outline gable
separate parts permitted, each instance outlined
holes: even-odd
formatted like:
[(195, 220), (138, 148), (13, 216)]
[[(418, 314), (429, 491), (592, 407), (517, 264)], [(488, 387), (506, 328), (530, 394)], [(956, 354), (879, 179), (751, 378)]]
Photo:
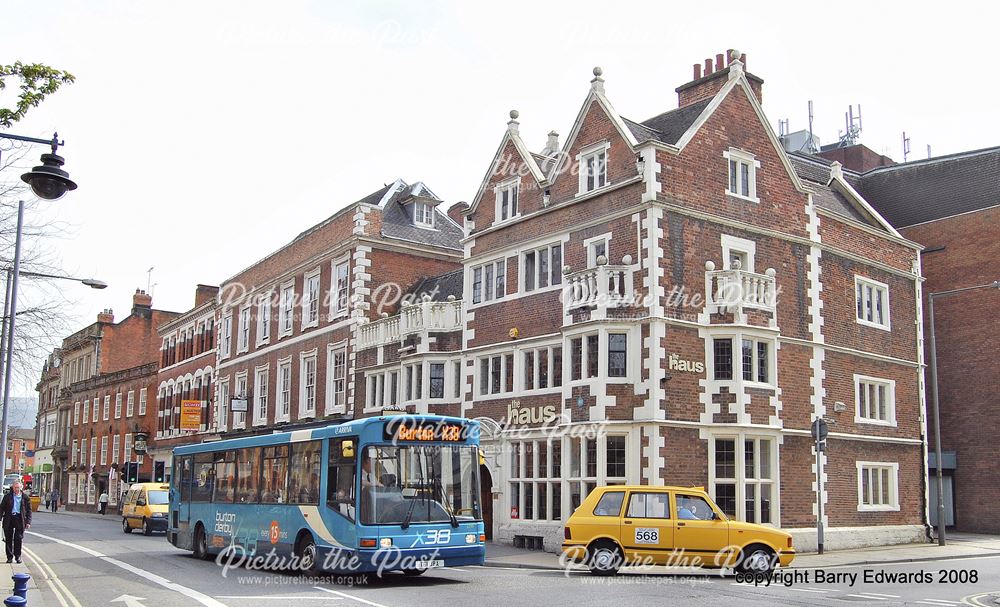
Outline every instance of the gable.
[(522, 215), (530, 209), (541, 208), (546, 181), (532, 154), (528, 152), (516, 131), (507, 130), (486, 174), (466, 215), (471, 217), (478, 230), (489, 227), (495, 221), (495, 190), (502, 183), (520, 179), (519, 207)]

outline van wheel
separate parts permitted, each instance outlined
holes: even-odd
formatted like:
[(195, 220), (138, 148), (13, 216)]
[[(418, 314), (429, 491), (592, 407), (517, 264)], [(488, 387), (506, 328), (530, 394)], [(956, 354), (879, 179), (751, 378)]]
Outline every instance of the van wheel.
[(152, 529), (148, 520), (144, 518), (142, 527), (143, 531), (143, 535), (148, 536), (152, 535)]
[(741, 572), (766, 575), (771, 573), (776, 565), (775, 553), (769, 547), (756, 544), (743, 549), (740, 556), (740, 561), (738, 567)]
[(129, 526), (128, 519), (123, 517), (122, 522), (123, 532), (126, 534), (131, 534), (132, 530), (133, 529)]
[(606, 576), (615, 575), (623, 563), (624, 558), (621, 550), (617, 545), (610, 542), (599, 542), (588, 547), (587, 552), (588, 556), (587, 563), (592, 574), (597, 575)]
[(207, 540), (203, 526), (199, 523), (196, 528), (195, 532), (193, 552), (194, 557), (200, 559), (208, 559)]
[(404, 569), (402, 573), (406, 576), (413, 577), (419, 576), (426, 573), (427, 569)]
[(299, 560), (299, 570), (303, 573), (310, 574), (317, 571), (318, 551), (315, 543), (311, 535), (306, 532), (299, 540), (296, 545), (295, 554)]

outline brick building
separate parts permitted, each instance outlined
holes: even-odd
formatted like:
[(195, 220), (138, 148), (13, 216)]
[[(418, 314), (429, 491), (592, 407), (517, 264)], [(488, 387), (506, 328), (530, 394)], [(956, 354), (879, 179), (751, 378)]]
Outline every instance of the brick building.
[(61, 448), (65, 450), (68, 427), (64, 414), (60, 409), (60, 350), (56, 347), (44, 361), (40, 380), (36, 386), (39, 406), (36, 421), (36, 441), (35, 464), (33, 488), (41, 494), (55, 489), (61, 471), (56, 466), (55, 453)]
[(461, 228), (440, 208), (441, 200), (423, 183), (408, 184), (399, 179), (347, 207), (304, 232), (287, 245), (229, 279), (220, 286), (216, 315), (217, 329), (214, 418), (210, 429), (224, 437), (346, 419), (365, 414), (356, 387), (356, 345), (360, 330), (370, 320), (398, 310), (405, 291), (422, 278), (461, 268)]
[(35, 430), (28, 428), (10, 427), (8, 431), (8, 441), (6, 447), (6, 468), (4, 473), (19, 473), (23, 475), (31, 475), (33, 470), (36, 440), (35, 439)]
[[(425, 300), (365, 326), (361, 341), (366, 413), (386, 404), (386, 385), (408, 409), (463, 415), (483, 421), (488, 524), (498, 540), (557, 548), (562, 541), (562, 522), (594, 486), (618, 483), (704, 485), (724, 509), (737, 518), (791, 528), (801, 549), (815, 546), (815, 452), (808, 430), (815, 417), (829, 418), (832, 432), (822, 460), (828, 547), (912, 541), (924, 537), (924, 428), (922, 415), (919, 246), (899, 235), (847, 181), (839, 164), (817, 163), (785, 154), (760, 107), (762, 80), (744, 71), (745, 62), (721, 55), (695, 66), (694, 80), (677, 88), (679, 107), (640, 123), (621, 117), (610, 104), (599, 69), (564, 144), (553, 131), (541, 153), (532, 153), (521, 138), (515, 111), (479, 190), (465, 214), (463, 302)], [(450, 304), (463, 309), (462, 331), (446, 331)]]
[[(853, 178), (860, 192), (907, 238), (923, 245), (924, 307), (927, 311), (927, 294), (992, 284), (1000, 278), (993, 263), (1000, 255), (1000, 146), (879, 168), (868, 162), (853, 166), (858, 174)], [(1000, 305), (1000, 289), (985, 287), (934, 298), (944, 479), (946, 503), (946, 523), (962, 531), (1000, 534), (1000, 522), (994, 514), (1000, 495), (1000, 484), (983, 480), (1000, 478), (1000, 461), (990, 455), (1000, 411), (1000, 360), (994, 352), (994, 334), (988, 328)], [(930, 520), (936, 525), (937, 513), (936, 459), (932, 424), (930, 441)], [(929, 335), (929, 315), (925, 315), (925, 335)]]
[(150, 460), (132, 450), (137, 433), (152, 435), (156, 425), (156, 410), (151, 400), (155, 397), (161, 343), (157, 334), (157, 326), (175, 317), (176, 313), (152, 309), (152, 297), (138, 289), (134, 295), (130, 315), (116, 323), (111, 309), (98, 314), (96, 322), (64, 339), (61, 349), (62, 359), (60, 400), (67, 405), (71, 430), (68, 450), (62, 461), (66, 472), (62, 492), (63, 500), (70, 509), (84, 510), (94, 508), (101, 492), (108, 490), (111, 505), (116, 506), (120, 494), (122, 464), (132, 462), (139, 463), (139, 480), (151, 480), (152, 466)]
[[(153, 481), (168, 481), (170, 476), (172, 448), (178, 445), (201, 441), (219, 433), (216, 425), (214, 376), (216, 363), (216, 317), (218, 286), (197, 285), (195, 295), (194, 308), (158, 326), (157, 332), (161, 343), (156, 394), (155, 430), (151, 437), (150, 457), (153, 461)], [(181, 430), (182, 401), (199, 401), (198, 428)]]

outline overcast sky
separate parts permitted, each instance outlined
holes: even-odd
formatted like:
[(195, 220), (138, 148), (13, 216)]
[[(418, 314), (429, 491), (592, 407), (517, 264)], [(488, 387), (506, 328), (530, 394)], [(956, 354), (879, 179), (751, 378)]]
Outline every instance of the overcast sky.
[[(675, 88), (691, 79), (692, 64), (733, 47), (747, 53), (749, 71), (763, 78), (763, 106), (776, 131), (778, 119), (789, 119), (792, 132), (807, 127), (807, 100), (815, 102), (814, 130), (825, 144), (836, 140), (849, 104), (861, 104), (865, 144), (900, 161), (902, 131), (911, 136), (912, 159), (925, 157), (928, 143), (936, 156), (1000, 144), (1000, 121), (996, 121), (996, 5), (949, 2), (924, 13), (915, 2), (836, 2), (746, 3), (468, 2), (178, 1), (5, 1), (1, 62), (41, 62), (72, 72), (78, 80), (46, 101), (9, 132), (41, 137), (60, 132), (67, 167), (80, 188), (47, 208), (72, 228), (68, 237), (46, 243), (70, 275), (98, 277), (111, 285), (104, 292), (66, 286), (78, 327), (90, 323), (100, 309), (111, 306), (119, 318), (127, 314), (134, 289), (147, 287), (147, 270), (153, 266), (154, 307), (180, 311), (191, 308), (196, 283), (217, 284), (289, 240), (302, 230), (395, 178), (424, 181), (448, 203), (472, 198), (503, 133), (509, 109), (519, 109), (522, 135), (530, 147), (540, 150), (550, 129), (566, 134), (588, 90), (592, 67), (602, 66), (608, 95), (620, 114), (639, 121), (676, 107)], [(26, 384), (15, 393), (34, 393)]]

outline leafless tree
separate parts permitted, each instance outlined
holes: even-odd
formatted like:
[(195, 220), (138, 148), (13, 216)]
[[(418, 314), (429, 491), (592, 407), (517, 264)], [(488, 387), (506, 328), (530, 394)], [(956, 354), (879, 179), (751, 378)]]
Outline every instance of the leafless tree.
[[(22, 239), (21, 271), (61, 275), (64, 271), (52, 245), (54, 241), (71, 235), (64, 223), (52, 219), (39, 209), (39, 202), (25, 183), (20, 180), (20, 175), (31, 167), (33, 160), (37, 160), (37, 147), (28, 146), (7, 140), (0, 140), (0, 271), (0, 299), (5, 296), (4, 287), (8, 271), (12, 267), (16, 236), (18, 200), (26, 201)], [(56, 281), (21, 276), (18, 292), (18, 307), (12, 359), (12, 379), (14, 384), (30, 391), (38, 380), (44, 358), (71, 330), (70, 310), (73, 302), (68, 299)]]

